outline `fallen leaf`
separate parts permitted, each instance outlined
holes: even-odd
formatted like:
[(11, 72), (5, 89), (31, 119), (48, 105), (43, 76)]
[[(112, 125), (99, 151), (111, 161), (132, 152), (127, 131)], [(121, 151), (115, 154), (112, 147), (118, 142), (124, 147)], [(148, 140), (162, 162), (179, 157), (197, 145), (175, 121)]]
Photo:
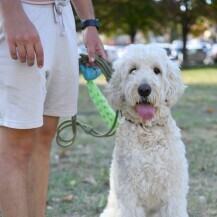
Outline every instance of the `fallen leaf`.
[(89, 183), (93, 185), (97, 185), (97, 183), (95, 179), (91, 174), (87, 174), (84, 178), (83, 180), (84, 182)]
[(206, 171), (206, 168), (203, 166), (201, 166), (199, 170), (202, 172)]
[(65, 158), (67, 155), (67, 151), (66, 150), (62, 150), (59, 156), (59, 158)]
[(64, 203), (65, 202), (70, 202), (74, 199), (74, 195), (70, 194), (66, 196), (63, 198)]
[(215, 113), (215, 109), (211, 107), (208, 107), (206, 110), (206, 111), (208, 114), (212, 114)]

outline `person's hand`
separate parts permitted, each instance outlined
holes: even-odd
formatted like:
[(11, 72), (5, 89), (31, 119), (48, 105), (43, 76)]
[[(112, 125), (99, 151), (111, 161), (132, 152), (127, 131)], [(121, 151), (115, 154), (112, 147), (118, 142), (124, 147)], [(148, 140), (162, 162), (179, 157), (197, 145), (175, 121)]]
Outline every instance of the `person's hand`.
[(84, 29), (82, 33), (83, 33), (83, 38), (85, 46), (86, 46), (90, 62), (94, 62), (95, 60), (95, 55), (97, 55), (101, 57), (106, 60), (107, 60), (107, 55), (105, 51), (102, 43), (99, 37), (97, 29), (93, 26), (89, 26)]
[(4, 20), (3, 24), (3, 28), (7, 42), (9, 47), (9, 51), (12, 58), (16, 60), (18, 59), (22, 63), (28, 62), (26, 63), (30, 66), (33, 66), (36, 59), (38, 68), (42, 68), (44, 63), (44, 57), (42, 45), (37, 31), (35, 27), (30, 21), (27, 16), (23, 13), (17, 13), (12, 15), (8, 18)]

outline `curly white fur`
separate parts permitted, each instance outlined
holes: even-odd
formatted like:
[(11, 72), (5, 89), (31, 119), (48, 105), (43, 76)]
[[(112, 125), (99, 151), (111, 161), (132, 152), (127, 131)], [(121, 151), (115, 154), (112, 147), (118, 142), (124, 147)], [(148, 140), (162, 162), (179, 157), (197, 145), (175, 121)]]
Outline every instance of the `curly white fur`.
[[(123, 58), (117, 60), (114, 65), (114, 72), (112, 77), (106, 88), (109, 102), (115, 110), (121, 110), (123, 115), (117, 132), (116, 145), (114, 151), (110, 174), (110, 192), (107, 206), (100, 217), (188, 217), (187, 210), (188, 174), (188, 168), (187, 161), (185, 157), (185, 147), (181, 139), (180, 131), (175, 122), (171, 116), (170, 109), (177, 101), (184, 91), (185, 87), (181, 79), (178, 66), (168, 58), (165, 51), (155, 45), (130, 45), (127, 50)], [(141, 101), (141, 97), (138, 92), (138, 87), (143, 83), (149, 84), (152, 90), (147, 100), (155, 107), (155, 116), (151, 120), (143, 121), (136, 110), (137, 103)], [(153, 73), (156, 67), (161, 70), (159, 74)]]

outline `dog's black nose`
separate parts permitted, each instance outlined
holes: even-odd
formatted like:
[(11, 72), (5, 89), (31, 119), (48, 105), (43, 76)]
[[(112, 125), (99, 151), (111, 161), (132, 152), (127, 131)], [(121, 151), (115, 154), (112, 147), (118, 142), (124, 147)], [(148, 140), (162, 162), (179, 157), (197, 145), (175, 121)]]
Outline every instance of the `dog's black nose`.
[(140, 96), (146, 97), (150, 95), (151, 91), (151, 86), (147, 84), (141, 84), (138, 88), (138, 92)]

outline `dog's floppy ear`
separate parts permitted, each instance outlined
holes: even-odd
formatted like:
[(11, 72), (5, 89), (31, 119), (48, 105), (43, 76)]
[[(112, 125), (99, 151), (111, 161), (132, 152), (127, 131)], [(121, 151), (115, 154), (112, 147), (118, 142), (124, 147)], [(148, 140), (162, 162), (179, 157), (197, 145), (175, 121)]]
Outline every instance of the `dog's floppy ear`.
[(120, 61), (116, 61), (113, 66), (114, 70), (114, 71), (111, 78), (106, 86), (106, 92), (107, 98), (109, 102), (109, 103), (113, 108), (113, 109), (117, 110), (121, 110), (122, 109), (123, 99), (124, 98), (122, 92), (122, 74), (121, 70), (122, 68), (122, 64)]
[(170, 60), (168, 60), (167, 65), (167, 79), (168, 83), (167, 88), (166, 100), (169, 106), (171, 107), (176, 104), (176, 103), (180, 97), (183, 93), (186, 87), (183, 83), (178, 65)]

